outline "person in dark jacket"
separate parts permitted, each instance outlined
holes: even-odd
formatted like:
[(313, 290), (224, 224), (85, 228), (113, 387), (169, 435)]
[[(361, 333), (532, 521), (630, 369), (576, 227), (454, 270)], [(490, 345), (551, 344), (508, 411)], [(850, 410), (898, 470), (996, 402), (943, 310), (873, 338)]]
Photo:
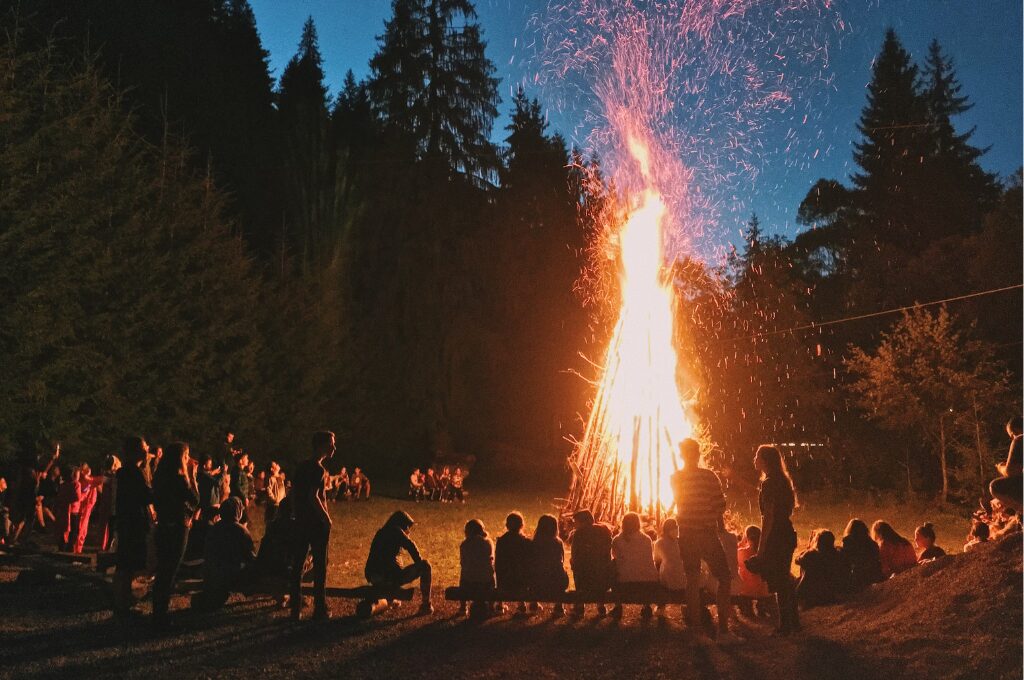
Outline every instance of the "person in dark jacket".
[(792, 483), (778, 448), (762, 444), (755, 453), (754, 466), (762, 475), (759, 491), (759, 503), (762, 531), (757, 554), (748, 560), (746, 565), (749, 570), (765, 579), (771, 592), (776, 594), (780, 616), (779, 633), (786, 634), (797, 631), (800, 627), (791, 569), (793, 556), (796, 546), (796, 534), (791, 521), (791, 516), (796, 504), (796, 498)]
[(505, 522), (506, 532), (497, 538), (495, 552), (495, 570), (498, 589), (507, 593), (520, 595), (519, 613), (526, 613), (525, 601), (529, 583), (530, 540), (522, 534), (524, 519), (520, 513), (514, 512), (508, 515)]
[(155, 539), (157, 563), (152, 595), (154, 625), (158, 627), (166, 626), (171, 591), (188, 543), (189, 530), (198, 510), (200, 501), (196, 476), (196, 463), (190, 457), (188, 443), (178, 442), (171, 445), (161, 460), (154, 475), (153, 497), (157, 520)]
[(255, 558), (254, 542), (247, 528), (242, 523), (242, 504), (236, 497), (230, 497), (219, 508), (220, 520), (210, 528), (206, 542), (203, 567), (203, 589), (198, 602), (202, 609), (210, 610), (222, 607), (232, 592), (248, 592), (252, 573), (251, 566)]
[(260, 543), (255, 566), (261, 588), (276, 598), (279, 604), (283, 605), (287, 602), (293, 564), (295, 520), (292, 514), (291, 496), (287, 496), (280, 502), (279, 511), (271, 522), (267, 524), (264, 536)]
[(936, 535), (934, 526), (931, 522), (927, 522), (915, 529), (915, 545), (920, 552), (918, 555), (918, 563), (936, 559), (945, 556), (946, 552), (940, 547), (936, 545)]
[(858, 592), (875, 583), (881, 582), (884, 578), (882, 572), (880, 556), (878, 545), (872, 539), (868, 528), (865, 522), (858, 518), (852, 518), (845, 529), (842, 543), (841, 554), (850, 572), (850, 588), (852, 592)]
[(849, 590), (849, 570), (840, 552), (835, 549), (835, 537), (831, 531), (820, 529), (814, 532), (811, 548), (800, 554), (795, 561), (800, 567), (801, 574), (796, 589), (797, 600), (805, 609), (838, 603)]
[[(395, 589), (419, 579), (421, 594), (420, 614), (431, 614), (433, 610), (430, 600), (432, 581), (432, 573), (431, 566), (427, 560), (423, 559), (417, 547), (408, 534), (415, 521), (404, 511), (395, 511), (376, 533), (372, 541), (364, 571), (367, 581), (373, 585), (386, 589)], [(399, 556), (403, 550), (410, 556), (412, 563), (403, 567), (399, 561)]]
[(137, 573), (146, 569), (147, 551), (147, 538), (154, 515), (152, 491), (140, 467), (148, 460), (148, 443), (141, 437), (129, 437), (124, 444), (122, 455), (124, 465), (117, 473), (117, 495), (115, 501), (115, 515), (117, 535), (116, 569), (114, 579), (114, 614), (123, 619), (129, 615), (132, 602), (132, 582)]
[(332, 522), (327, 506), (327, 490), (329, 475), (323, 463), (332, 458), (336, 450), (336, 440), (334, 432), (322, 431), (314, 434), (312, 438), (312, 456), (297, 466), (292, 489), (292, 507), (295, 520), (296, 537), (291, 588), (291, 614), (294, 619), (300, 618), (303, 602), (301, 591), (302, 570), (308, 554), (313, 554), (314, 603), (314, 619), (330, 619), (326, 596), (326, 580), (328, 560), (328, 548)]
[[(531, 570), (530, 583), (532, 595), (539, 599), (556, 599), (564, 593), (568, 586), (569, 578), (564, 566), (564, 545), (557, 535), (557, 520), (552, 515), (546, 514), (539, 518), (531, 543)], [(556, 603), (553, 614), (558, 617), (565, 612), (562, 603)]]
[[(612, 534), (610, 529), (607, 525), (596, 523), (593, 515), (590, 510), (581, 510), (574, 514), (574, 530), (570, 538), (571, 551), (570, 562), (577, 592), (583, 599), (600, 599), (609, 589), (613, 581), (614, 574), (611, 554)], [(577, 604), (574, 608), (574, 614), (581, 616), (584, 612), (584, 604)], [(603, 616), (606, 612), (605, 604), (601, 604), (598, 608), (599, 615)]]

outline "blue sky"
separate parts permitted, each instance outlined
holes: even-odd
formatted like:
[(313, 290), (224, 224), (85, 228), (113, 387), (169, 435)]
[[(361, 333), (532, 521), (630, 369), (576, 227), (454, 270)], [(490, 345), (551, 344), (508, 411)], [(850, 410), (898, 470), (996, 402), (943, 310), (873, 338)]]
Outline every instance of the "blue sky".
[[(954, 61), (964, 89), (976, 106), (957, 120), (960, 129), (976, 128), (974, 143), (992, 148), (982, 161), (987, 169), (1009, 177), (1022, 163), (1022, 3), (1018, 0), (840, 0), (838, 7), (845, 21), (845, 30), (832, 36), (831, 71), (836, 78), (830, 91), (816, 93), (807, 107), (815, 112), (814, 134), (796, 156), (774, 151), (770, 143), (759, 159), (760, 171), (754, 184), (736, 187), (733, 210), (724, 212), (718, 234), (731, 241), (743, 219), (755, 210), (767, 229), (788, 235), (796, 234), (795, 212), (808, 189), (820, 176), (845, 179), (851, 170), (851, 145), (857, 138), (855, 125), (863, 105), (872, 59), (877, 54), (886, 26), (893, 26), (916, 61), (922, 59), (931, 38), (937, 38)], [(349, 68), (359, 77), (365, 76), (386, 18), (390, 15), (391, 0), (251, 0), (265, 48), (270, 52), (272, 69), (277, 77), (295, 50), (305, 17), (312, 15), (318, 27), (328, 84), (335, 93)], [(502, 78), (502, 116), (508, 111), (511, 90), (521, 81), (530, 82), (541, 66), (533, 61), (529, 50), (530, 20), (543, 12), (548, 0), (476, 0), (489, 55)], [(567, 112), (551, 112), (551, 123), (571, 141), (584, 145), (582, 120)], [(769, 140), (788, 129), (789, 119), (782, 115), (765, 130)], [(496, 122), (494, 139), (504, 138), (503, 119)]]

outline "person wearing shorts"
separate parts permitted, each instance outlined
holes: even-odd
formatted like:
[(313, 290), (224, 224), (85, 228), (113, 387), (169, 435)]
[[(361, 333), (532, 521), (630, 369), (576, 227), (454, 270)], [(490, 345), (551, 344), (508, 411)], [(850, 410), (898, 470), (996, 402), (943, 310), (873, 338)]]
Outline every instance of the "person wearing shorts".
[(718, 583), (716, 602), (718, 617), (719, 640), (729, 636), (728, 626), (731, 608), (731, 575), (727, 559), (718, 534), (718, 526), (726, 506), (720, 480), (714, 472), (700, 466), (700, 446), (694, 439), (685, 439), (679, 445), (684, 467), (672, 475), (671, 481), (677, 510), (677, 522), (679, 530), (679, 547), (686, 577), (687, 621), (694, 631), (699, 631), (701, 623), (700, 578), (701, 562), (705, 562)]

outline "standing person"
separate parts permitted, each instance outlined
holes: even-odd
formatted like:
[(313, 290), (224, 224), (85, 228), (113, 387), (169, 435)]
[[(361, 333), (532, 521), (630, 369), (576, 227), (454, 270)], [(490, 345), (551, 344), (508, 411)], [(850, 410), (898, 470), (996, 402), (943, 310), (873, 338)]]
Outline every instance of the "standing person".
[(235, 434), (232, 427), (225, 428), (224, 438), (220, 445), (220, 458), (216, 463), (216, 467), (230, 466), (234, 463), (235, 459), (239, 452), (234, 446)]
[[(658, 571), (658, 580), (665, 589), (673, 594), (685, 594), (685, 571), (680, 551), (678, 525), (675, 518), (669, 517), (664, 520), (661, 529), (661, 535), (654, 544), (654, 558)], [(666, 611), (664, 605), (659, 605), (658, 611), (660, 616)]]
[(106, 457), (102, 474), (103, 480), (98, 489), (98, 493), (92, 516), (92, 524), (95, 528), (95, 537), (97, 546), (101, 552), (107, 551), (111, 545), (114, 533), (112, 523), (114, 515), (114, 501), (116, 494), (116, 473), (121, 467), (121, 460), (115, 455), (111, 454)]
[(878, 545), (883, 579), (887, 579), (896, 574), (903, 572), (917, 564), (917, 555), (909, 540), (898, 534), (890, 524), (879, 519), (871, 526), (871, 536)]
[(332, 522), (327, 506), (326, 492), (329, 476), (323, 464), (332, 458), (336, 450), (336, 435), (328, 430), (312, 434), (312, 456), (297, 466), (293, 480), (293, 511), (296, 521), (296, 549), (293, 566), (291, 596), (291, 614), (293, 619), (300, 619), (302, 610), (301, 579), (306, 555), (312, 552), (313, 562), (314, 596), (314, 619), (323, 620), (331, 618), (326, 599), (326, 582), (328, 559), (328, 546)]
[(266, 483), (265, 528), (265, 532), (277, 517), (280, 505), (286, 494), (285, 478), (281, 471), (280, 465), (275, 461), (271, 461), (269, 468), (269, 474), (266, 478)]
[[(564, 565), (564, 545), (558, 536), (557, 521), (553, 515), (545, 514), (539, 518), (531, 543), (531, 590), (537, 599), (556, 599), (564, 593), (568, 586), (569, 580)], [(565, 613), (562, 603), (556, 603), (553, 612), (554, 616), (560, 616)]]
[[(395, 511), (376, 533), (372, 541), (364, 571), (365, 578), (373, 585), (386, 589), (395, 589), (420, 579), (421, 605), (418, 612), (422, 615), (431, 614), (433, 610), (430, 600), (432, 585), (432, 569), (430, 563), (422, 557), (417, 547), (408, 534), (415, 521), (404, 511)], [(404, 549), (413, 562), (403, 567), (399, 561), (399, 556)]]
[[(620, 618), (623, 612), (621, 598), (636, 593), (643, 593), (659, 582), (659, 573), (654, 560), (653, 544), (649, 536), (642, 532), (640, 518), (636, 512), (628, 512), (622, 519), (621, 531), (612, 539), (612, 553), (617, 578), (613, 591), (619, 595), (612, 613), (613, 617)], [(650, 618), (653, 613), (650, 605), (644, 604), (641, 613), (642, 618)]]
[(115, 501), (115, 512), (117, 535), (116, 569), (114, 579), (114, 615), (123, 619), (130, 615), (132, 600), (132, 582), (135, 576), (146, 568), (147, 550), (147, 538), (154, 515), (152, 491), (141, 468), (147, 461), (149, 453), (146, 440), (138, 436), (126, 439), (122, 452), (123, 467), (117, 472), (117, 493)]
[(41, 483), (55, 466), (61, 454), (61, 446), (59, 442), (52, 442), (46, 454), (37, 456), (33, 453), (26, 453), (22, 460), (11, 509), (11, 543), (17, 543), (23, 535), (30, 534), (37, 521), (42, 522), (39, 516), (42, 500)]
[(1022, 486), (1022, 456), (1024, 456), (1024, 418), (1017, 414), (1006, 423), (1006, 430), (1011, 439), (1010, 445), (1006, 460), (995, 467), (1001, 476), (992, 481), (989, 488), (993, 497), (1001, 502), (1004, 507), (1012, 508), (1019, 513), (1022, 509), (1022, 494), (1024, 490)]
[(840, 551), (850, 571), (852, 592), (858, 592), (873, 584), (884, 580), (882, 571), (879, 547), (871, 538), (869, 529), (864, 521), (858, 518), (852, 518), (845, 529)]
[[(571, 550), (570, 561), (577, 593), (585, 600), (601, 600), (611, 585), (614, 578), (611, 554), (612, 534), (608, 525), (596, 522), (591, 510), (580, 510), (574, 514), (574, 531), (570, 538)], [(585, 607), (581, 602), (574, 606), (573, 614), (581, 617), (585, 612)], [(606, 608), (603, 603), (598, 606), (599, 617), (606, 615)]]
[(449, 466), (444, 466), (438, 480), (439, 496), (440, 502), (448, 502), (450, 499), (450, 492), (451, 472)]
[(514, 594), (520, 597), (518, 613), (526, 613), (525, 598), (529, 583), (530, 551), (530, 540), (522, 534), (524, 523), (523, 516), (517, 512), (512, 512), (505, 519), (506, 532), (497, 538), (495, 549), (495, 567), (497, 587), (505, 593)]
[(687, 622), (696, 635), (700, 635), (702, 609), (700, 595), (700, 581), (701, 561), (705, 562), (718, 583), (716, 605), (718, 617), (719, 639), (724, 642), (733, 642), (728, 626), (731, 608), (731, 574), (726, 556), (717, 531), (726, 506), (720, 480), (714, 472), (700, 466), (700, 446), (696, 440), (688, 438), (679, 443), (684, 467), (672, 475), (671, 480), (677, 511), (676, 518), (679, 530), (679, 544), (686, 575)]
[(252, 485), (252, 479), (249, 469), (249, 459), (247, 453), (241, 452), (238, 456), (231, 474), (230, 487), (230, 495), (239, 499), (243, 508), (243, 516), (242, 523), (247, 525), (248, 521), (247, 511), (250, 500), (253, 494)]
[(187, 546), (189, 529), (200, 504), (196, 473), (196, 463), (189, 457), (189, 444), (178, 442), (169, 447), (168, 453), (162, 459), (154, 475), (153, 497), (157, 516), (157, 524), (155, 537), (157, 560), (156, 574), (153, 586), (153, 622), (156, 627), (166, 627), (171, 591)]
[(0, 545), (7, 545), (10, 537), (12, 527), (9, 513), (8, 486), (6, 479), (0, 475)]
[(424, 493), (424, 477), (419, 468), (416, 468), (410, 476), (409, 496), (412, 497), (415, 502), (419, 502), (422, 500)]
[(434, 501), (438, 500), (438, 492), (439, 488), (436, 474), (433, 468), (428, 468), (424, 480), (423, 494), (426, 499), (430, 501)]
[(796, 505), (796, 497), (792, 482), (778, 449), (772, 446), (762, 445), (757, 450), (754, 457), (754, 467), (762, 474), (759, 492), (759, 507), (761, 515), (761, 536), (757, 554), (746, 562), (747, 569), (765, 579), (770, 592), (776, 593), (780, 618), (779, 633), (787, 634), (799, 631), (800, 626), (791, 568), (797, 540), (791, 517)]
[(63, 551), (70, 551), (77, 540), (77, 534), (81, 503), (83, 496), (81, 480), (81, 468), (72, 466), (67, 477), (58, 489), (56, 500), (56, 513), (57, 521), (55, 525), (58, 543)]
[(86, 464), (82, 464), (81, 469), (82, 497), (79, 509), (78, 525), (74, 543), (71, 548), (74, 552), (79, 554), (83, 552), (84, 546), (88, 533), (91, 517), (106, 479), (103, 475), (91, 475), (91, 468)]

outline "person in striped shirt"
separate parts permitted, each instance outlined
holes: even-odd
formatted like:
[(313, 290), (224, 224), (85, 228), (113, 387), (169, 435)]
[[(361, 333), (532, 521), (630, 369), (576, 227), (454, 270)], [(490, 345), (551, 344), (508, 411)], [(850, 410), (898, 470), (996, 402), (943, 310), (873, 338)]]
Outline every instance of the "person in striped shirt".
[(732, 577), (718, 531), (726, 505), (720, 481), (715, 472), (700, 466), (700, 447), (697, 440), (686, 438), (679, 445), (684, 467), (672, 475), (671, 480), (677, 512), (676, 519), (679, 530), (679, 546), (686, 576), (687, 622), (694, 631), (699, 631), (701, 623), (700, 580), (701, 561), (707, 563), (709, 570), (718, 582), (717, 602), (719, 641), (731, 640), (728, 626), (731, 603), (731, 585)]

